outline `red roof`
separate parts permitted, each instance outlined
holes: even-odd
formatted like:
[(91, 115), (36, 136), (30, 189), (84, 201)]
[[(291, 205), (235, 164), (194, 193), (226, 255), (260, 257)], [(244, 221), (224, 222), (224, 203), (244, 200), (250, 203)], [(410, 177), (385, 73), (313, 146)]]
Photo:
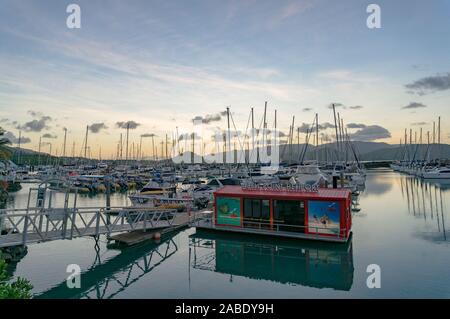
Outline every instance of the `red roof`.
[(218, 196), (260, 197), (265, 197), (274, 198), (279, 197), (293, 199), (320, 199), (343, 200), (347, 199), (351, 195), (351, 191), (347, 189), (337, 189), (321, 188), (316, 192), (294, 191), (266, 190), (252, 190), (244, 189), (240, 186), (225, 186), (213, 193)]

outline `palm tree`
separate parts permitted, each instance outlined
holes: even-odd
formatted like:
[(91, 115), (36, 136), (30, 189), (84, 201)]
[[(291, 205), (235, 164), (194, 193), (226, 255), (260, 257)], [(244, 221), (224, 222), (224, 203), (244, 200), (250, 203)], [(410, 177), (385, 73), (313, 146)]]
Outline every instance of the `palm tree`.
[(0, 127), (0, 161), (7, 160), (11, 157), (12, 152), (5, 146), (11, 143), (8, 138), (4, 137), (5, 130), (4, 129)]

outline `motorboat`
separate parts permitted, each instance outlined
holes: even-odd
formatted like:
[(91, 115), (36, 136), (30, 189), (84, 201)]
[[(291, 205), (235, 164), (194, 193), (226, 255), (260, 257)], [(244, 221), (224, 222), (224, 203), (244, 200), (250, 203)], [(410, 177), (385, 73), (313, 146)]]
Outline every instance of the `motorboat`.
[(438, 167), (433, 169), (432, 169), (421, 173), (421, 177), (425, 179), (450, 179), (450, 167)]

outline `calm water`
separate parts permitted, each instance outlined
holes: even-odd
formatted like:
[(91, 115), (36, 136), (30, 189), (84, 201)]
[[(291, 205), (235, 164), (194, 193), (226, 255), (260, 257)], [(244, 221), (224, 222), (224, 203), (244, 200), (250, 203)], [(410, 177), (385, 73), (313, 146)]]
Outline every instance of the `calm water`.
[[(450, 218), (449, 208), (450, 198), (450, 184), (425, 183), (413, 178), (385, 170), (369, 172), (365, 191), (358, 200), (359, 212), (354, 212), (353, 236), (348, 245), (341, 245), (295, 240), (279, 240), (272, 238), (203, 232), (187, 229), (157, 243), (149, 242), (135, 247), (120, 249), (107, 245), (105, 236), (101, 238), (98, 253), (94, 247), (94, 239), (87, 238), (30, 245), (26, 255), (11, 268), (14, 277), (20, 276), (28, 278), (34, 286), (34, 293), (37, 298), (310, 298), (333, 297), (372, 298), (376, 297), (399, 298), (429, 297), (450, 298)], [(82, 289), (67, 289), (65, 282), (67, 277), (66, 268), (68, 264), (78, 264), (82, 269)], [(366, 285), (366, 267), (370, 264), (378, 264), (381, 268), (381, 289), (368, 289)], [(24, 185), (24, 189), (15, 194), (8, 207), (24, 207), (29, 186)], [(79, 198), (79, 204), (87, 206), (104, 205), (106, 199), (101, 196)], [(126, 205), (128, 201), (125, 194), (113, 194), (112, 205)]]

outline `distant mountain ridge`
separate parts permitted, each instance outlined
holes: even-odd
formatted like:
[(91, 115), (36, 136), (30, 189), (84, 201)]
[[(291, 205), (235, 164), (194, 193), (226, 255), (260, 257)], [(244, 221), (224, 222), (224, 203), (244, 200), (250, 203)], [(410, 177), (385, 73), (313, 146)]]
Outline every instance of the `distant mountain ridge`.
[[(414, 157), (416, 159), (424, 159), (428, 147), (426, 144), (418, 145), (409, 145), (405, 156), (405, 146), (394, 145), (381, 142), (372, 142), (352, 141), (353, 148), (358, 156), (359, 160), (366, 161), (391, 160), (402, 159), (410, 159)], [(332, 143), (322, 144), (317, 147), (313, 145), (307, 145), (307, 150), (304, 154), (306, 144), (281, 144), (279, 151), (281, 161), (291, 162), (297, 162), (304, 153), (303, 160), (311, 160), (316, 159), (318, 153), (320, 160), (335, 160), (339, 154), (340, 159), (346, 158), (345, 145), (343, 146), (344, 151), (338, 152), (336, 142)], [(430, 146), (429, 153), (429, 159), (439, 158), (450, 159), (450, 144), (443, 144), (439, 145), (435, 144)], [(39, 155), (37, 151), (21, 148), (22, 155)], [(354, 157), (352, 150), (348, 147), (347, 159), (352, 160)], [(195, 153), (195, 161), (201, 161), (202, 157)], [(16, 155), (19, 149), (15, 147), (9, 147)], [(190, 156), (185, 154), (185, 158), (192, 158), (192, 153), (189, 151)], [(223, 158), (224, 154), (220, 153), (220, 158)], [(40, 152), (43, 156), (48, 154)], [(248, 156), (247, 151), (244, 152)]]

